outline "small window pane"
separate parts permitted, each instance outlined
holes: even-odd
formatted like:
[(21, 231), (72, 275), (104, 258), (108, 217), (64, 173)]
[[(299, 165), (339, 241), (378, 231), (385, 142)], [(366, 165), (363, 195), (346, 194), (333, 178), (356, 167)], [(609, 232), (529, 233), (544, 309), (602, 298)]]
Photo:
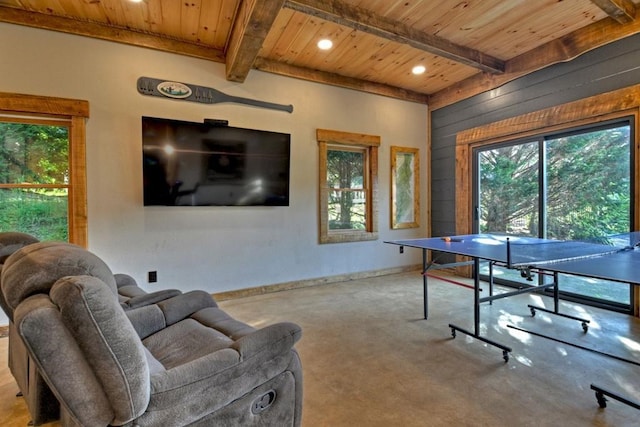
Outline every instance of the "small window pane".
[(327, 153), (327, 182), (329, 189), (328, 214), (329, 230), (366, 230), (366, 194), (364, 188), (364, 177), (365, 155), (364, 150), (353, 151), (330, 149)]
[(578, 240), (629, 232), (631, 227), (630, 125), (625, 125), (606, 129), (579, 133), (551, 139), (547, 141), (548, 207), (548, 236), (553, 238)]
[(329, 201), (329, 230), (365, 230), (366, 224), (366, 215), (364, 191), (350, 191), (334, 190), (330, 192)]
[(328, 150), (327, 155), (327, 182), (330, 188), (359, 189), (363, 189), (364, 163), (364, 151), (354, 151)]
[(537, 142), (528, 142), (496, 148), (485, 149), (478, 153), (479, 181), (479, 203), (480, 207), (479, 228), (479, 233), (506, 233), (524, 236), (537, 236), (539, 224), (539, 154)]
[(0, 124), (0, 183), (7, 184), (51, 184), (64, 185), (69, 183), (69, 164), (68, 160), (69, 148), (68, 131), (67, 127), (6, 122)]
[(0, 231), (20, 231), (34, 236), (41, 240), (49, 240), (68, 241), (68, 193), (67, 189), (44, 190), (18, 189), (0, 189)]

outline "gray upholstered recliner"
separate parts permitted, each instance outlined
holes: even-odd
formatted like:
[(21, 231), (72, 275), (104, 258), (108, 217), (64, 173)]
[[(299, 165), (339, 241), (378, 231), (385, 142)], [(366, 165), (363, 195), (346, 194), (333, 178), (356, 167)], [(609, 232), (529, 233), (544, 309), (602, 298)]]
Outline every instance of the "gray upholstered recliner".
[[(207, 293), (199, 291), (190, 292), (153, 304), (125, 311), (118, 300), (114, 275), (98, 257), (78, 247), (62, 243), (38, 243), (19, 250), (6, 261), (1, 278), (9, 291), (4, 298), (15, 307), (14, 322), (33, 360), (60, 402), (63, 425), (105, 426), (110, 425), (151, 425), (174, 426), (190, 425), (295, 426), (300, 425), (302, 401), (302, 376), (299, 358), (293, 346), (301, 334), (300, 327), (291, 323), (280, 323), (257, 330), (228, 316)], [(41, 283), (54, 279), (55, 283), (50, 291), (40, 292)]]
[[(0, 306), (9, 318), (8, 337), (8, 366), (17, 383), (20, 393), (24, 397), (31, 419), (32, 424), (37, 426), (48, 421), (59, 419), (59, 404), (42, 377), (38, 373), (36, 366), (29, 357), (27, 350), (18, 334), (13, 321), (13, 309), (9, 307), (1, 291), (2, 283), (0, 279)], [(9, 256), (23, 247), (38, 242), (38, 239), (28, 234), (19, 232), (0, 232), (0, 272), (2, 271), (4, 263)]]
[[(4, 297), (1, 279), (0, 281), (0, 305), (9, 319), (9, 343), (8, 366), (20, 390), (20, 394), (24, 397), (31, 419), (31, 424), (36, 426), (46, 422), (59, 419), (60, 414), (59, 403), (38, 371), (36, 366), (30, 358), (24, 344), (18, 334), (13, 321), (13, 312), (15, 307), (9, 306)], [(141, 289), (132, 277), (126, 274), (114, 274), (120, 303), (125, 310), (155, 303), (179, 295), (181, 291), (173, 289), (160, 290), (152, 293), (148, 293)], [(20, 232), (0, 232), (0, 273), (6, 260), (13, 253), (25, 246), (40, 242), (37, 238), (28, 234)], [(46, 287), (41, 287), (38, 292), (44, 292)], [(48, 287), (52, 286), (54, 282), (48, 283)]]

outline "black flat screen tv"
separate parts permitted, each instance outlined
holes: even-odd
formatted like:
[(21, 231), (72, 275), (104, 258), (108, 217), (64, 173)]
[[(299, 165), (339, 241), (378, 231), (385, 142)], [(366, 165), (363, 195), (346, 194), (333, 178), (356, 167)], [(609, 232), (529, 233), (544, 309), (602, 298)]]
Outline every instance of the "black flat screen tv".
[(144, 206), (289, 206), (290, 157), (290, 134), (225, 126), (216, 121), (207, 121), (200, 123), (142, 116)]

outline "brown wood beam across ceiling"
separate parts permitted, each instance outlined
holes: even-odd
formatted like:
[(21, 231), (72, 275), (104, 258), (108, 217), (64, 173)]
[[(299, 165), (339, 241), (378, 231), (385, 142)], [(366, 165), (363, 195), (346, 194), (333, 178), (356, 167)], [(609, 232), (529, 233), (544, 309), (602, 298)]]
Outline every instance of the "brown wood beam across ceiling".
[(316, 70), (294, 66), (281, 62), (258, 57), (254, 64), (254, 68), (258, 70), (284, 76), (350, 89), (418, 103), (427, 104), (428, 95), (388, 85), (344, 76), (332, 73)]
[(636, 14), (636, 5), (630, 0), (591, 0), (591, 2), (598, 6), (601, 9), (609, 16), (621, 24), (626, 24), (635, 20)]
[(227, 49), (226, 66), (226, 78), (231, 81), (244, 82), (255, 61), (267, 35), (286, 0), (251, 0), (249, 1), (242, 1), (236, 17)]
[(499, 59), (470, 48), (455, 44), (445, 39), (416, 30), (402, 23), (375, 14), (365, 9), (357, 7), (335, 0), (288, 0), (284, 2), (284, 7), (331, 22), (371, 34), (400, 43), (406, 44), (418, 49), (491, 73), (498, 74), (503, 73), (505, 69), (505, 63)]
[(188, 43), (165, 37), (160, 37), (142, 32), (92, 22), (66, 18), (58, 16), (20, 10), (10, 7), (0, 6), (0, 22), (3, 22), (90, 37), (114, 42), (143, 47), (166, 52), (177, 53), (188, 56), (225, 63), (225, 54), (220, 50), (192, 43)]
[(554, 40), (507, 61), (505, 73), (501, 75), (491, 75), (487, 73), (480, 73), (467, 79), (452, 85), (436, 93), (429, 96), (428, 105), (432, 111), (465, 99), (496, 88), (518, 78), (554, 64), (569, 61), (591, 50), (636, 34), (640, 33), (640, 20), (635, 20), (628, 24), (622, 26), (612, 18), (606, 18), (571, 33), (559, 39)]

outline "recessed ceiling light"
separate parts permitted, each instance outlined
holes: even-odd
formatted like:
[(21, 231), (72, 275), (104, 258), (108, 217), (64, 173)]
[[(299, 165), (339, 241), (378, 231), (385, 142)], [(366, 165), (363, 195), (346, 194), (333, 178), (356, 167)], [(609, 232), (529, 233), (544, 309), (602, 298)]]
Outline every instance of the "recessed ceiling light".
[(422, 65), (417, 65), (412, 68), (412, 73), (416, 75), (418, 75), (422, 74), (426, 71), (426, 67)]
[(318, 41), (317, 45), (319, 49), (323, 50), (327, 50), (332, 48), (333, 44), (331, 40), (327, 39), (323, 39), (319, 41)]

